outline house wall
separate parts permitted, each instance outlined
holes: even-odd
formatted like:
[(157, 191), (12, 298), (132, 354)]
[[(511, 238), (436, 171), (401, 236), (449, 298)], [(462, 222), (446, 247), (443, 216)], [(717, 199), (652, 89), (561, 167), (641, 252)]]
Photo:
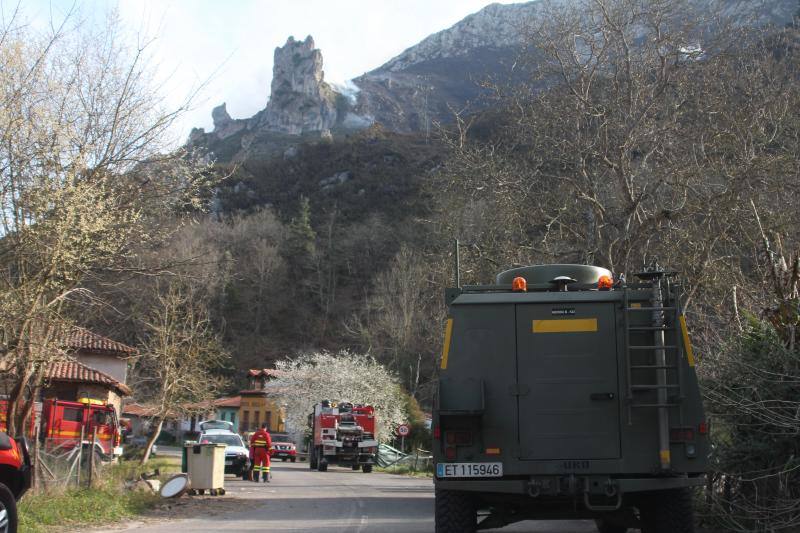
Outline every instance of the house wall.
[(55, 398), (60, 400), (69, 401), (75, 401), (86, 397), (102, 401), (105, 404), (112, 404), (114, 407), (119, 418), (121, 411), (122, 398), (115, 392), (97, 384), (62, 382), (52, 382), (49, 386), (43, 389), (42, 394), (43, 399)]
[(128, 365), (128, 361), (117, 356), (88, 353), (80, 351), (75, 354), (77, 361), (89, 367), (102, 372), (108, 375), (123, 384), (126, 384)]
[(239, 408), (235, 407), (218, 407), (214, 417), (219, 420), (230, 421), (233, 425), (233, 432), (239, 432), (239, 424), (240, 420), (239, 413)]
[(284, 416), (278, 405), (264, 395), (244, 395), (243, 393), (239, 411), (239, 428), (241, 432), (254, 431), (265, 421), (268, 423), (270, 431), (275, 432), (281, 432), (285, 431)]

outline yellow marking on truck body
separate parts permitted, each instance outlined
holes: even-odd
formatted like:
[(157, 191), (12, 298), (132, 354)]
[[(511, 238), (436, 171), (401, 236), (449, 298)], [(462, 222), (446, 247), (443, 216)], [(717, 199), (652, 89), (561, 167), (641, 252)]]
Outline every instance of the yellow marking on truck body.
[(671, 455), (670, 450), (661, 450), (660, 453), (660, 459), (663, 467), (668, 467), (671, 461)]
[(690, 367), (695, 367), (695, 361), (693, 353), (693, 349), (691, 343), (688, 333), (688, 329), (686, 323), (685, 316), (680, 314), (679, 318), (687, 360)]
[(450, 347), (452, 335), (453, 319), (447, 319), (444, 342), (440, 368), (445, 370), (447, 367)]
[(598, 329), (597, 318), (587, 318), (583, 319), (556, 319), (532, 320), (532, 333), (564, 333), (587, 332), (596, 332)]

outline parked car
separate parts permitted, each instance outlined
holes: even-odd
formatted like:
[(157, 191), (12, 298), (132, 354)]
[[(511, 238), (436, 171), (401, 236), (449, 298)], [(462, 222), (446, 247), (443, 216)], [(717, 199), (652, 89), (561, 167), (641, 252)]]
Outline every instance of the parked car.
[(233, 433), (233, 423), (229, 421), (219, 420), (215, 420), (207, 420), (199, 423), (200, 430), (202, 434), (203, 433), (212, 430), (224, 430)]
[[(148, 441), (148, 437), (143, 435), (138, 435), (130, 438), (129, 443), (132, 448), (139, 448), (144, 449)], [(151, 456), (157, 455), (158, 450), (158, 446), (154, 443), (151, 450)]]
[(297, 455), (296, 446), (285, 433), (271, 433), (272, 444), (270, 451), (270, 457), (274, 459), (280, 459), (284, 462), (288, 460), (292, 462), (296, 462)]
[(199, 443), (214, 443), (226, 445), (225, 454), (225, 473), (241, 476), (245, 481), (248, 477), (250, 466), (249, 449), (244, 443), (239, 435), (230, 431), (222, 429), (210, 429), (200, 434)]
[(10, 438), (5, 432), (0, 432), (0, 529), (5, 533), (16, 533), (18, 524), (17, 508), (16, 503), (30, 487), (31, 479), (31, 465), (28, 450), (24, 438), (17, 440)]

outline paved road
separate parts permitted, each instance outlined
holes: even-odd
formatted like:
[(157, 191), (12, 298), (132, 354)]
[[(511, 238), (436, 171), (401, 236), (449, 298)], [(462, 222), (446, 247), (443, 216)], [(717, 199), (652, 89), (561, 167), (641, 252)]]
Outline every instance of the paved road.
[(181, 447), (173, 446), (157, 445), (156, 453), (154, 455), (157, 457), (181, 457), (182, 453)]
[[(312, 472), (304, 461), (297, 463), (273, 463), (273, 481), (268, 484), (259, 484), (226, 478), (226, 489), (228, 493), (247, 500), (246, 511), (184, 520), (174, 520), (144, 526), (138, 523), (136, 531), (150, 533), (199, 532), (298, 531), (313, 533), (432, 533), (434, 529), (433, 514), (433, 486), (431, 480), (379, 473), (366, 474), (332, 466), (326, 473)], [(525, 532), (548, 533), (582, 533), (597, 532), (592, 522), (572, 521), (568, 522), (524, 522), (497, 531), (519, 533)]]

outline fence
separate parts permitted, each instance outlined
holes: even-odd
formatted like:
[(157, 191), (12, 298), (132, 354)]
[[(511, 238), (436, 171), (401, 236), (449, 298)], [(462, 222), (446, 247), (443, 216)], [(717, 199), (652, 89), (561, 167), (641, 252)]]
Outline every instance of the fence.
[(412, 471), (432, 471), (433, 466), (432, 457), (429, 451), (424, 450), (417, 448), (414, 453), (407, 454), (397, 449), (385, 444), (380, 444), (376, 461), (379, 467), (387, 468), (404, 469)]
[(35, 439), (32, 452), (32, 459), (34, 471), (34, 481), (37, 488), (45, 490), (63, 490), (70, 487), (82, 487), (91, 486), (93, 480), (97, 479), (99, 471), (102, 467), (101, 457), (94, 444), (94, 439), (68, 439), (51, 438), (40, 441)]

